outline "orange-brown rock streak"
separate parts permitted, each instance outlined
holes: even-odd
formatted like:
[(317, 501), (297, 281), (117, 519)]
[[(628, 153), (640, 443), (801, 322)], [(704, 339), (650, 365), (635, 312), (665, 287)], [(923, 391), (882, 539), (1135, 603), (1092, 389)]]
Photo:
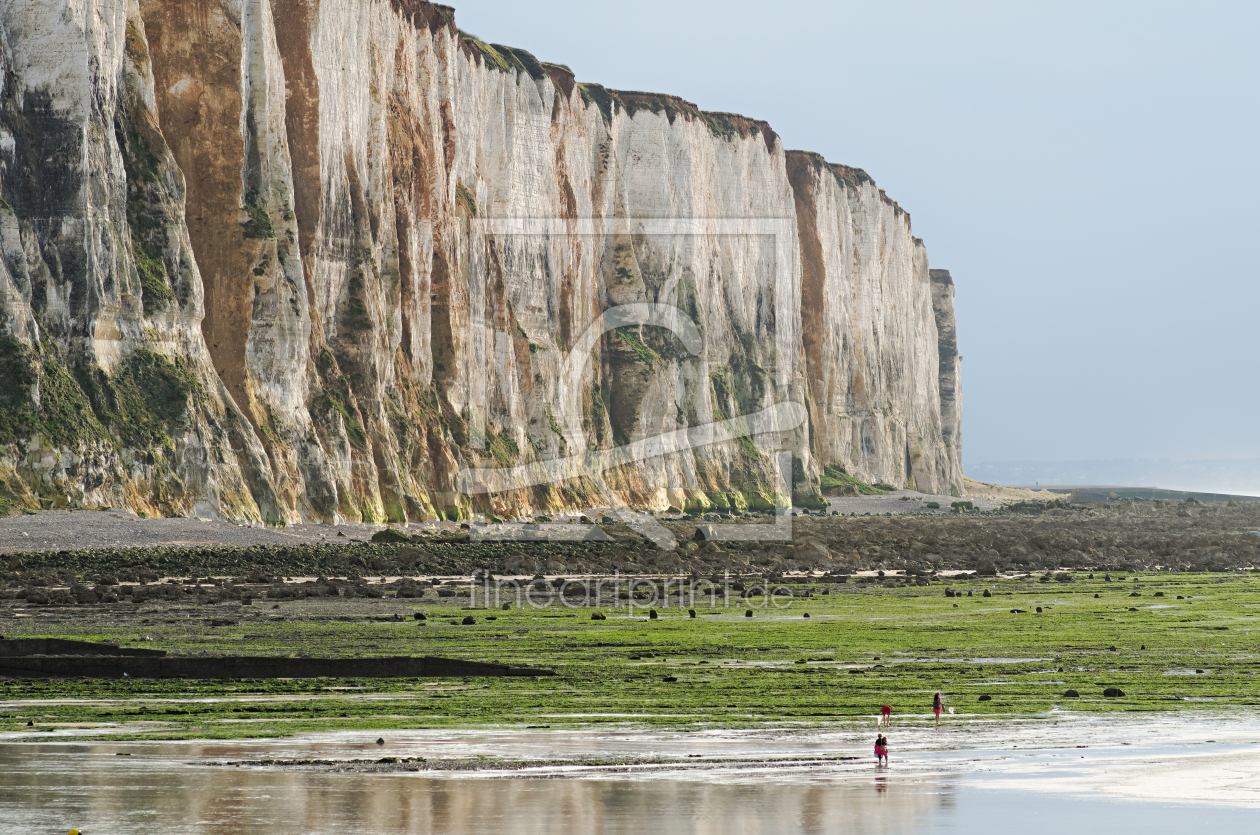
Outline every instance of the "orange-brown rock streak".
[(186, 186), (186, 221), (204, 286), (205, 314), (201, 327), (216, 370), (244, 415), (251, 415), (245, 384), (247, 374), (245, 352), (251, 317), (254, 279), (250, 273), (251, 260), (242, 222), (242, 175), (246, 145), (239, 126), (242, 112), (241, 78), (242, 42), (239, 19), (234, 21), (219, 0), (140, 0), (155, 77), (155, 95), (163, 134), (184, 175)]

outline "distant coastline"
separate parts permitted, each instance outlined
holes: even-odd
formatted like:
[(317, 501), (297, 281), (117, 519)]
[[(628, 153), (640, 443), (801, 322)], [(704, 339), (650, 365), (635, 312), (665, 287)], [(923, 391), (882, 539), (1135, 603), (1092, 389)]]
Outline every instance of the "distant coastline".
[(1117, 459), (1111, 460), (1039, 461), (1013, 461), (979, 462), (965, 465), (967, 477), (985, 482), (1035, 487), (1084, 486), (1103, 486), (1156, 487), (1169, 490), (1260, 496), (1260, 459), (1200, 459), (1196, 460), (1148, 459)]

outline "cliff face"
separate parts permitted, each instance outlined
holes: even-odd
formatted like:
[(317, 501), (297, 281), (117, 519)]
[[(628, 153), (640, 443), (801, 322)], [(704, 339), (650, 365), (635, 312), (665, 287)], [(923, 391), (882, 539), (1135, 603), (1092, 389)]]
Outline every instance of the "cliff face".
[[(961, 424), (962, 420), (961, 357), (958, 353), (954, 308), (954, 285), (949, 270), (933, 269), (930, 273), (934, 314), (938, 337), (938, 385), (940, 396), (940, 416), (945, 454), (954, 462), (961, 462)], [(962, 471), (959, 463), (954, 471), (961, 477)]]
[[(882, 481), (930, 492), (961, 492), (961, 469), (956, 420), (946, 416), (944, 358), (938, 340), (947, 336), (952, 351), (954, 332), (951, 283), (947, 311), (936, 303), (924, 243), (911, 235), (910, 218), (860, 170), (829, 164), (814, 153), (787, 152), (787, 167), (795, 196), (797, 226), (801, 243), (801, 310), (807, 393), (811, 420), (810, 451), (817, 462), (848, 464), (851, 473), (869, 482)], [(949, 398), (957, 387), (950, 383)]]
[[(276, 520), (358, 518), (370, 521), (625, 503), (651, 507), (773, 503), (780, 450), (791, 453), (797, 499), (816, 492), (826, 466), (841, 466), (860, 479), (955, 493), (962, 486), (951, 282), (938, 282), (906, 216), (863, 173), (785, 149), (768, 125), (661, 95), (604, 90), (519, 50), (483, 44), (457, 31), (450, 8), (409, 0), (34, 0), (0, 9), (0, 500), (16, 503), (114, 504), (159, 513)], [(694, 428), (749, 414), (756, 437), (705, 443)], [(469, 494), (461, 469), (517, 468), (472, 478), (496, 492)], [(692, 427), (691, 444), (643, 449), (652, 439)], [(639, 442), (629, 462), (610, 451)]]

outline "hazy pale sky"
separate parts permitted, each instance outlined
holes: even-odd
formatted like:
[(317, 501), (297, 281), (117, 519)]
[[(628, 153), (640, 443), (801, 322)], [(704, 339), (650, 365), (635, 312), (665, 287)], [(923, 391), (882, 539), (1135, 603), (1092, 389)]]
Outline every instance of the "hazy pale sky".
[(831, 161), (862, 167), (909, 212), (934, 266), (950, 269), (955, 279), (963, 370), (965, 462), (1026, 459), (1259, 457), (1260, 270), (1256, 249), (1260, 179), (1260, 3), (1224, 2), (738, 2), (543, 0), (466, 0), (455, 3), (457, 24), (484, 40), (522, 47), (544, 60), (570, 65), (581, 81), (678, 95), (704, 108), (768, 119), (788, 148), (818, 151)]

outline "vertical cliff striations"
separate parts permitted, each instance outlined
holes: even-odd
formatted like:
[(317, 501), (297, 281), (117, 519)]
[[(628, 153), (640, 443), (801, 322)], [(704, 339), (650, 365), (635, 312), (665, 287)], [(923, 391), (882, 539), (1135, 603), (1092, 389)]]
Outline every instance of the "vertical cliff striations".
[[(345, 518), (382, 521), (624, 503), (646, 507), (773, 506), (783, 452), (790, 453), (797, 501), (817, 495), (829, 466), (865, 480), (946, 493), (960, 490), (960, 388), (949, 273), (932, 269), (905, 213), (862, 172), (785, 148), (767, 124), (732, 114), (708, 113), (675, 96), (603, 89), (519, 49), (483, 43), (456, 29), (452, 9), (415, 0), (36, 0), (0, 6), (0, 495), (4, 507), (65, 504), (126, 506), (150, 512), (278, 521)], [(704, 438), (697, 428), (714, 424), (756, 436)], [(492, 492), (473, 492), (459, 474), (472, 467), (477, 481)]]
[[(942, 438), (945, 453), (954, 464), (953, 472), (960, 478), (962, 473), (961, 464), (961, 426), (962, 420), (961, 357), (958, 352), (954, 307), (954, 285), (949, 270), (933, 269), (930, 273), (934, 314), (938, 337), (940, 412)], [(953, 484), (953, 493), (958, 495), (962, 484)]]

